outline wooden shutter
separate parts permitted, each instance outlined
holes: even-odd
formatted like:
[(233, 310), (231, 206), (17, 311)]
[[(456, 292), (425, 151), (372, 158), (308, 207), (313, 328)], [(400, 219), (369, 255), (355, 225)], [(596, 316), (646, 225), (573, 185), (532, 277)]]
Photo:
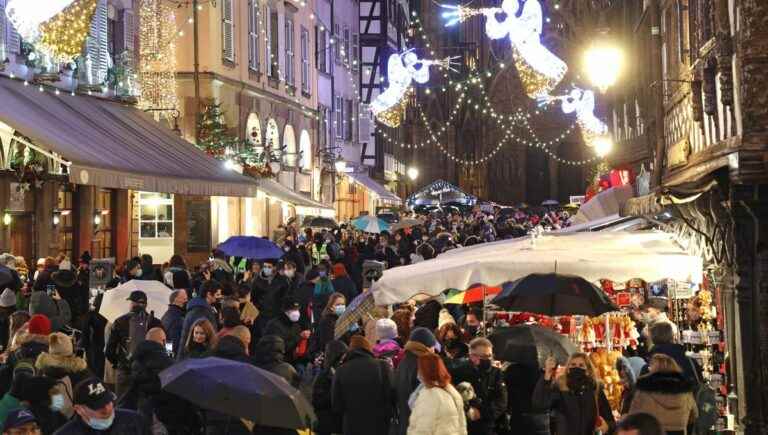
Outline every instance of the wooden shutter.
[(272, 60), (272, 34), (271, 9), (268, 5), (265, 9), (266, 34), (265, 43), (265, 52), (266, 72), (268, 76), (273, 76), (273, 70), (274, 68)]
[(344, 136), (345, 140), (350, 141), (352, 140), (352, 134), (353, 124), (352, 120), (353, 116), (352, 105), (352, 100), (344, 100), (345, 104), (344, 109), (345, 127), (344, 132)]
[(5, 13), (5, 0), (0, 0), (0, 63), (6, 59), (7, 55), (6, 43), (7, 39), (7, 28), (10, 27)]
[(135, 17), (133, 11), (130, 9), (123, 9), (120, 16), (121, 32), (122, 37), (120, 42), (122, 50), (119, 52), (126, 51), (134, 53), (135, 47)]
[(108, 17), (107, 4), (106, 0), (99, 0), (96, 9), (91, 25), (90, 33), (86, 42), (86, 52), (90, 57), (92, 65), (92, 76), (94, 83), (89, 84), (102, 84), (106, 79), (108, 70), (111, 66), (108, 43)]
[(222, 32), (223, 54), (223, 58), (233, 63), (235, 59), (234, 44), (234, 13), (232, 0), (222, 0)]
[(356, 33), (352, 35), (352, 44), (350, 57), (351, 57), (352, 70), (356, 72), (359, 70), (359, 34)]
[(258, 0), (250, 0), (249, 3), (249, 68), (255, 71), (259, 71), (259, 58), (258, 35), (259, 30), (258, 23), (258, 18), (259, 4)]
[(302, 89), (305, 93), (310, 91), (309, 74), (310, 69), (309, 62), (309, 31), (302, 27), (301, 32), (301, 45), (300, 49), (301, 53), (301, 77)]

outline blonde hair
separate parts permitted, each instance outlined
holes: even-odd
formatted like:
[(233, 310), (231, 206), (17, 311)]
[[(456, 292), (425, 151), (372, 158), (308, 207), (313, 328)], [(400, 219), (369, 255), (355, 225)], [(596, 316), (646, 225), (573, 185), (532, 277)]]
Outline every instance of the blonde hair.
[(585, 362), (587, 375), (593, 380), (599, 388), (600, 381), (597, 376), (595, 368), (591, 360), (587, 354), (581, 352), (577, 352), (572, 354), (568, 359), (565, 365), (567, 371), (558, 379), (558, 383), (562, 391), (567, 391), (567, 378), (568, 374), (567, 369), (570, 365), (572, 361), (576, 359), (580, 359)]
[(679, 374), (683, 372), (681, 368), (675, 360), (667, 355), (661, 354), (654, 354), (651, 358), (649, 362), (649, 371), (653, 373), (677, 373)]
[(243, 344), (245, 348), (249, 348), (248, 347), (251, 341), (251, 335), (250, 330), (246, 327), (242, 325), (239, 325), (232, 328), (226, 335), (237, 337)]

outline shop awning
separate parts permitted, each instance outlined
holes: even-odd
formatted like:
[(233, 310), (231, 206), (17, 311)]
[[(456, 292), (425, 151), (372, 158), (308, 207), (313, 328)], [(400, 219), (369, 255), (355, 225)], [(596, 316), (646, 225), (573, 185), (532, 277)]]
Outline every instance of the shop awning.
[(263, 178), (257, 180), (256, 187), (264, 193), (269, 196), (293, 205), (297, 207), (297, 213), (303, 215), (311, 215), (332, 217), (335, 216), (335, 209), (319, 202), (313, 200), (301, 194), (296, 192), (289, 188), (272, 179)]
[(70, 162), (69, 177), (72, 183), (104, 187), (189, 195), (255, 197), (256, 186), (253, 180), (226, 169), (221, 162), (211, 157), (134, 107), (92, 97), (76, 96), (63, 92), (57, 95), (49, 89), (41, 93), (36, 86), (25, 86), (22, 82), (2, 77), (0, 81), (0, 120), (31, 140), (40, 147), (58, 155)]
[(347, 175), (352, 179), (365, 187), (376, 195), (381, 201), (398, 204), (402, 204), (402, 199), (395, 194), (391, 192), (379, 183), (374, 180), (368, 175), (364, 173), (348, 173)]

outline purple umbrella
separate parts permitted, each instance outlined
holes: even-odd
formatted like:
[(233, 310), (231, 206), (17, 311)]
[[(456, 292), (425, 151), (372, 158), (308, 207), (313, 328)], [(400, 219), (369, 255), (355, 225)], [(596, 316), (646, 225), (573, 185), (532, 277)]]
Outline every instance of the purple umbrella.
[(281, 258), (284, 254), (280, 247), (273, 242), (265, 238), (249, 236), (234, 236), (229, 238), (224, 242), (218, 245), (217, 249), (230, 256), (257, 260), (276, 259)]

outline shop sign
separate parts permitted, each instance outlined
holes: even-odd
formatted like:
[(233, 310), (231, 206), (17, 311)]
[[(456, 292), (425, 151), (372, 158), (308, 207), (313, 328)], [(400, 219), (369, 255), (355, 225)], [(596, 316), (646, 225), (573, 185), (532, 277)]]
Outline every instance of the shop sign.
[(10, 183), (10, 195), (8, 207), (8, 211), (26, 211), (25, 203), (25, 199), (26, 193), (27, 188), (25, 184), (12, 182), (14, 183)]
[(677, 167), (682, 166), (687, 164), (691, 151), (689, 140), (686, 138), (669, 147), (667, 154), (668, 167), (671, 169)]

